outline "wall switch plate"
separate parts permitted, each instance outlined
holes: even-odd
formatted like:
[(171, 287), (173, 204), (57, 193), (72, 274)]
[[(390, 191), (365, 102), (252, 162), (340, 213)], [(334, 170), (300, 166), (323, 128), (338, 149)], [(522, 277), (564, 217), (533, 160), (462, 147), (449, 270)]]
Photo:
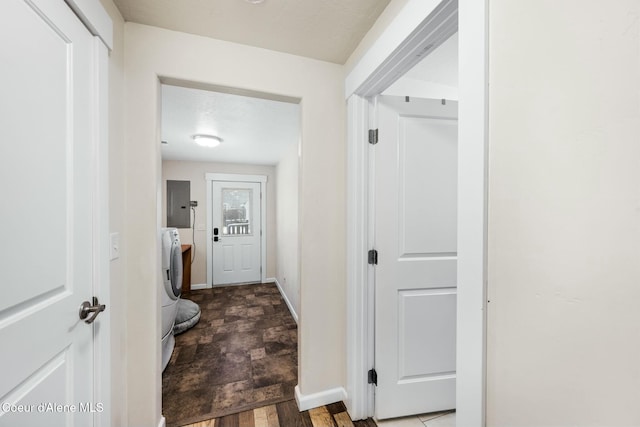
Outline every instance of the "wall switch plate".
[(120, 237), (119, 233), (115, 232), (117, 233), (111, 233), (110, 236), (110, 260), (114, 260), (119, 258), (120, 254)]

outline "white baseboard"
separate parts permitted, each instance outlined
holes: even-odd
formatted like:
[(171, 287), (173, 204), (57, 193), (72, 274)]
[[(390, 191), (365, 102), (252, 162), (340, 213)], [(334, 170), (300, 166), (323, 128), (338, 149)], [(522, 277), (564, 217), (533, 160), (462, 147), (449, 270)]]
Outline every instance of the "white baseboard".
[(262, 283), (264, 284), (265, 283), (273, 283), (277, 281), (278, 280), (274, 277), (272, 278), (265, 278)]
[(161, 416), (161, 418), (158, 424), (158, 427), (166, 427), (166, 420), (164, 416)]
[(205, 283), (201, 284), (192, 284), (191, 286), (191, 290), (195, 290), (208, 289), (212, 288), (212, 286)]
[(297, 325), (298, 323), (298, 316), (293, 306), (284, 291), (277, 279), (278, 278), (273, 278), (275, 279), (271, 279), (276, 283), (278, 289), (284, 300), (290, 312), (296, 323)]
[(343, 387), (339, 387), (307, 395), (302, 395), (300, 392), (299, 386), (295, 386), (295, 397), (299, 410), (303, 411), (337, 402), (346, 400), (347, 395), (345, 390)]

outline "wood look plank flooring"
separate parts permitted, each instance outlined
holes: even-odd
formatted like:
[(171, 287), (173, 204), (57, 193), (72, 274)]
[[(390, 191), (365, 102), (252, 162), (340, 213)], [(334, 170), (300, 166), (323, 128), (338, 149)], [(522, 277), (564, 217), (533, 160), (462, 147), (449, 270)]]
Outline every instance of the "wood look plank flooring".
[(354, 427), (354, 425), (347, 412), (345, 411), (346, 412), (341, 412), (333, 415), (335, 421), (337, 425), (337, 427)]
[(176, 345), (169, 363), (162, 376), (163, 414), (166, 418), (168, 427), (178, 426), (210, 419), (217, 419), (215, 427), (226, 426), (234, 427), (242, 424), (272, 427), (278, 412), (252, 413), (253, 417), (265, 415), (264, 419), (239, 418), (239, 413), (293, 399), (295, 386), (297, 382), (297, 326), (275, 284), (263, 284), (219, 287), (193, 291), (183, 296), (197, 303), (201, 309), (201, 318), (195, 327), (176, 337)]
[(336, 424), (332, 416), (326, 406), (315, 408), (309, 410), (309, 412), (313, 426), (314, 427), (336, 427)]
[(375, 422), (371, 419), (354, 421), (350, 418), (342, 401), (334, 404), (299, 412), (294, 399), (243, 412), (184, 426), (185, 427), (377, 427)]

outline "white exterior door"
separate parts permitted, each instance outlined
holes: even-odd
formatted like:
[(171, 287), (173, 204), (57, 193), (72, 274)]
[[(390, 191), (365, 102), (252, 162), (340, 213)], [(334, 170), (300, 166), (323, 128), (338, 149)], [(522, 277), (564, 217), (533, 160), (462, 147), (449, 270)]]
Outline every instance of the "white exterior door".
[(377, 373), (377, 384), (375, 399), (375, 415), (381, 419), (455, 408), (456, 357), (457, 163), (457, 104), (449, 102), (445, 106), (438, 100), (412, 98), (407, 103), (404, 97), (379, 96), (378, 101), (379, 142), (373, 147), (375, 162), (375, 246), (379, 254), (375, 271), (375, 365)]
[(0, 98), (0, 180), (3, 200), (1, 214), (3, 245), (0, 258), (2, 296), (0, 302), (0, 426), (93, 426), (93, 411), (100, 412), (103, 408), (93, 400), (93, 326), (79, 319), (79, 307), (84, 300), (91, 300), (93, 285), (92, 189), (95, 181), (94, 145), (97, 132), (94, 104), (97, 91), (94, 39), (63, 1), (30, 0), (3, 0), (0, 4), (0, 81), (3, 89)]
[(261, 281), (261, 236), (262, 232), (261, 191), (261, 183), (253, 182), (239, 182), (213, 181), (212, 186), (212, 245), (213, 285), (257, 282)]

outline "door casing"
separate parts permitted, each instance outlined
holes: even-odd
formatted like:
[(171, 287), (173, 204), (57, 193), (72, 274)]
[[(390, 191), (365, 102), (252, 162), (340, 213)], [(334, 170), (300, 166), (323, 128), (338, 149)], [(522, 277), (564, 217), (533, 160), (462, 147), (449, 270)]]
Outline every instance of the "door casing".
[(213, 245), (213, 227), (211, 213), (213, 208), (212, 185), (212, 181), (233, 182), (250, 182), (259, 183), (261, 195), (260, 201), (261, 217), (261, 227), (262, 233), (260, 237), (261, 255), (261, 282), (266, 283), (266, 237), (267, 233), (266, 210), (266, 188), (267, 176), (261, 175), (228, 174), (212, 173), (208, 173), (205, 175), (206, 185), (206, 189), (207, 217), (206, 221), (207, 255), (207, 288), (212, 287), (213, 279), (213, 267), (212, 263)]
[[(375, 124), (375, 117), (369, 113), (371, 100), (417, 63), (416, 52), (433, 49), (458, 30), (459, 36), (459, 87), (458, 238), (457, 364), (456, 418), (458, 425), (485, 426), (486, 374), (486, 263), (488, 99), (488, 0), (446, 0), (440, 1), (410, 0), (345, 79), (348, 108), (347, 207), (347, 391), (346, 407), (354, 420), (374, 415), (374, 386), (367, 383), (367, 371), (374, 366), (374, 346), (373, 337), (374, 307), (373, 268), (367, 264), (367, 251), (373, 247), (373, 212), (372, 165), (369, 154), (368, 129)], [(455, 26), (450, 20), (455, 17)]]
[(103, 403), (105, 410), (94, 414), (94, 427), (112, 426), (112, 377), (111, 360), (112, 352), (111, 337), (112, 331), (111, 308), (110, 255), (109, 214), (110, 209), (109, 194), (109, 53), (113, 48), (113, 21), (99, 0), (64, 0), (94, 37), (94, 71), (97, 75), (95, 90), (95, 103), (91, 106), (96, 124), (96, 136), (93, 143), (95, 175), (92, 185), (94, 197), (93, 202), (94, 219), (93, 230), (94, 295), (107, 306), (107, 310), (101, 315), (99, 332), (94, 334), (94, 401)]

